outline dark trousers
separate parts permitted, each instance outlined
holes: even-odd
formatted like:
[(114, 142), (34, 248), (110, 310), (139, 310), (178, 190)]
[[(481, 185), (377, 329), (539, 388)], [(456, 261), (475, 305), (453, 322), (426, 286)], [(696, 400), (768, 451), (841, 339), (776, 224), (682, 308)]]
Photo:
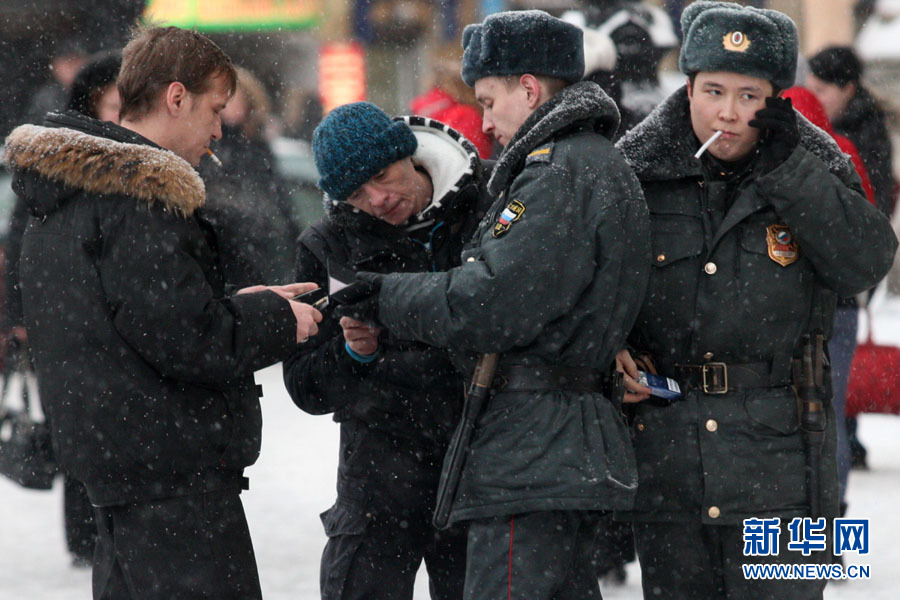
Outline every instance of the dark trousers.
[(205, 598), (228, 599), (259, 599), (261, 593), (254, 553), (238, 489), (124, 505), (94, 508), (99, 536), (93, 571), (93, 595), (95, 600), (144, 599), (186, 599)]
[(704, 525), (698, 522), (679, 522), (675, 523), (634, 523), (638, 557), (640, 562), (644, 597), (663, 600), (821, 600), (825, 584), (825, 580), (781, 580), (745, 579), (741, 564), (800, 564), (822, 562), (825, 552), (814, 552), (807, 558), (800, 552), (790, 551), (786, 548), (790, 538), (784, 521), (779, 539), (779, 551), (777, 556), (744, 556), (743, 527), (739, 525)]
[(601, 598), (595, 567), (591, 559), (602, 513), (583, 511), (544, 511), (511, 516), (469, 521), (465, 600), (581, 600)]
[(329, 538), (322, 556), (320, 578), (322, 600), (412, 600), (417, 571), (424, 560), (427, 571), (432, 600), (461, 600), (465, 573), (466, 539), (464, 528), (454, 527), (444, 531), (437, 530), (430, 523), (431, 513), (424, 504), (422, 510), (386, 510), (373, 512), (359, 504), (351, 504), (339, 499), (334, 507), (322, 515)]

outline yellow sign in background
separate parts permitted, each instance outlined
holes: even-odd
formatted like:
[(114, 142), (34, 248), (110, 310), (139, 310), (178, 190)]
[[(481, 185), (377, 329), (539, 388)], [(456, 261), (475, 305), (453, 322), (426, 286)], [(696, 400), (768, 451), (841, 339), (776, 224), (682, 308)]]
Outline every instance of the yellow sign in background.
[(146, 20), (167, 25), (172, 25), (203, 30), (270, 29), (276, 28), (299, 29), (313, 26), (317, 24), (321, 15), (321, 0), (150, 0), (143, 16)]

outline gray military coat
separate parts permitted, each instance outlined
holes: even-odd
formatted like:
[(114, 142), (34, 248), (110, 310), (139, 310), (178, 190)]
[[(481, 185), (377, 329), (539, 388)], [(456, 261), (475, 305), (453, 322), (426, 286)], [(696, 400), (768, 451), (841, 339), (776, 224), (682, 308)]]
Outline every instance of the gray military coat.
[[(649, 289), (629, 342), (652, 355), (661, 374), (674, 376), (679, 366), (716, 362), (761, 365), (769, 380), (759, 387), (712, 395), (690, 388), (683, 401), (664, 407), (642, 402), (637, 408), (633, 432), (639, 471), (639, 489), (632, 517), (645, 520), (685, 520), (737, 524), (746, 518), (779, 516), (783, 519), (808, 514), (804, 455), (797, 400), (791, 386), (791, 358), (797, 355), (802, 335), (819, 321), (827, 335), (831, 327), (835, 296), (849, 296), (874, 286), (890, 267), (897, 242), (887, 220), (866, 201), (854, 168), (829, 136), (798, 115), (802, 142), (784, 163), (768, 173), (757, 173), (752, 162), (743, 178), (730, 189), (709, 176), (694, 155), (698, 145), (690, 124), (686, 92), (683, 87), (617, 144), (639, 177), (650, 212), (653, 251)], [(822, 459), (823, 498), (833, 517), (837, 487), (833, 422), (829, 423)], [(717, 202), (732, 203), (717, 227), (706, 208)]]
[[(636, 179), (609, 140), (619, 121), (614, 103), (594, 83), (580, 83), (565, 88), (528, 118), (500, 157), (488, 188), (498, 198), (463, 254), (463, 265), (444, 273), (385, 275), (379, 298), (379, 320), (396, 335), (462, 351), (503, 353), (500, 365), (555, 365), (607, 371), (633, 323), (646, 283), (649, 259), (647, 214)], [(470, 519), (538, 510), (630, 508), (635, 491), (636, 475), (633, 454), (618, 404), (598, 393), (566, 391), (518, 392), (496, 392), (478, 422), (450, 520)]]

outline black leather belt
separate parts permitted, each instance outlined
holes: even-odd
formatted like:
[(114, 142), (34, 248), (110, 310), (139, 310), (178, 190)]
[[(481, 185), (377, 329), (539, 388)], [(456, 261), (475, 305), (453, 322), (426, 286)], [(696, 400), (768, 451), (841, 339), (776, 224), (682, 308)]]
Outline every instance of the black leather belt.
[(697, 365), (675, 365), (675, 378), (685, 387), (691, 387), (700, 389), (707, 394), (724, 394), (730, 391), (745, 389), (772, 387), (788, 385), (790, 381), (773, 381), (771, 362), (741, 363), (708, 362)]
[(595, 370), (587, 367), (581, 368), (542, 365), (538, 366), (512, 365), (504, 365), (499, 368), (492, 387), (495, 392), (503, 391), (508, 392), (561, 390), (585, 392), (594, 392), (606, 394), (609, 392), (612, 378), (603, 376)]

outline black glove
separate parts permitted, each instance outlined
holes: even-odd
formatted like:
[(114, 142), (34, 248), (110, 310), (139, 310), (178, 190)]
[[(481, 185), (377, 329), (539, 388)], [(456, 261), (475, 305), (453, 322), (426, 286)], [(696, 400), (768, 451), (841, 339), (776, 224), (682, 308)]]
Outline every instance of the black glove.
[(789, 98), (768, 97), (765, 101), (766, 107), (757, 111), (753, 120), (749, 121), (749, 125), (760, 129), (760, 135), (758, 167), (762, 173), (768, 173), (786, 161), (799, 144), (800, 136), (796, 114)]
[(370, 323), (380, 326), (377, 320), (382, 274), (359, 271), (356, 275), (356, 280), (351, 284), (330, 296), (335, 305), (334, 313), (338, 318), (347, 316), (362, 322)]

